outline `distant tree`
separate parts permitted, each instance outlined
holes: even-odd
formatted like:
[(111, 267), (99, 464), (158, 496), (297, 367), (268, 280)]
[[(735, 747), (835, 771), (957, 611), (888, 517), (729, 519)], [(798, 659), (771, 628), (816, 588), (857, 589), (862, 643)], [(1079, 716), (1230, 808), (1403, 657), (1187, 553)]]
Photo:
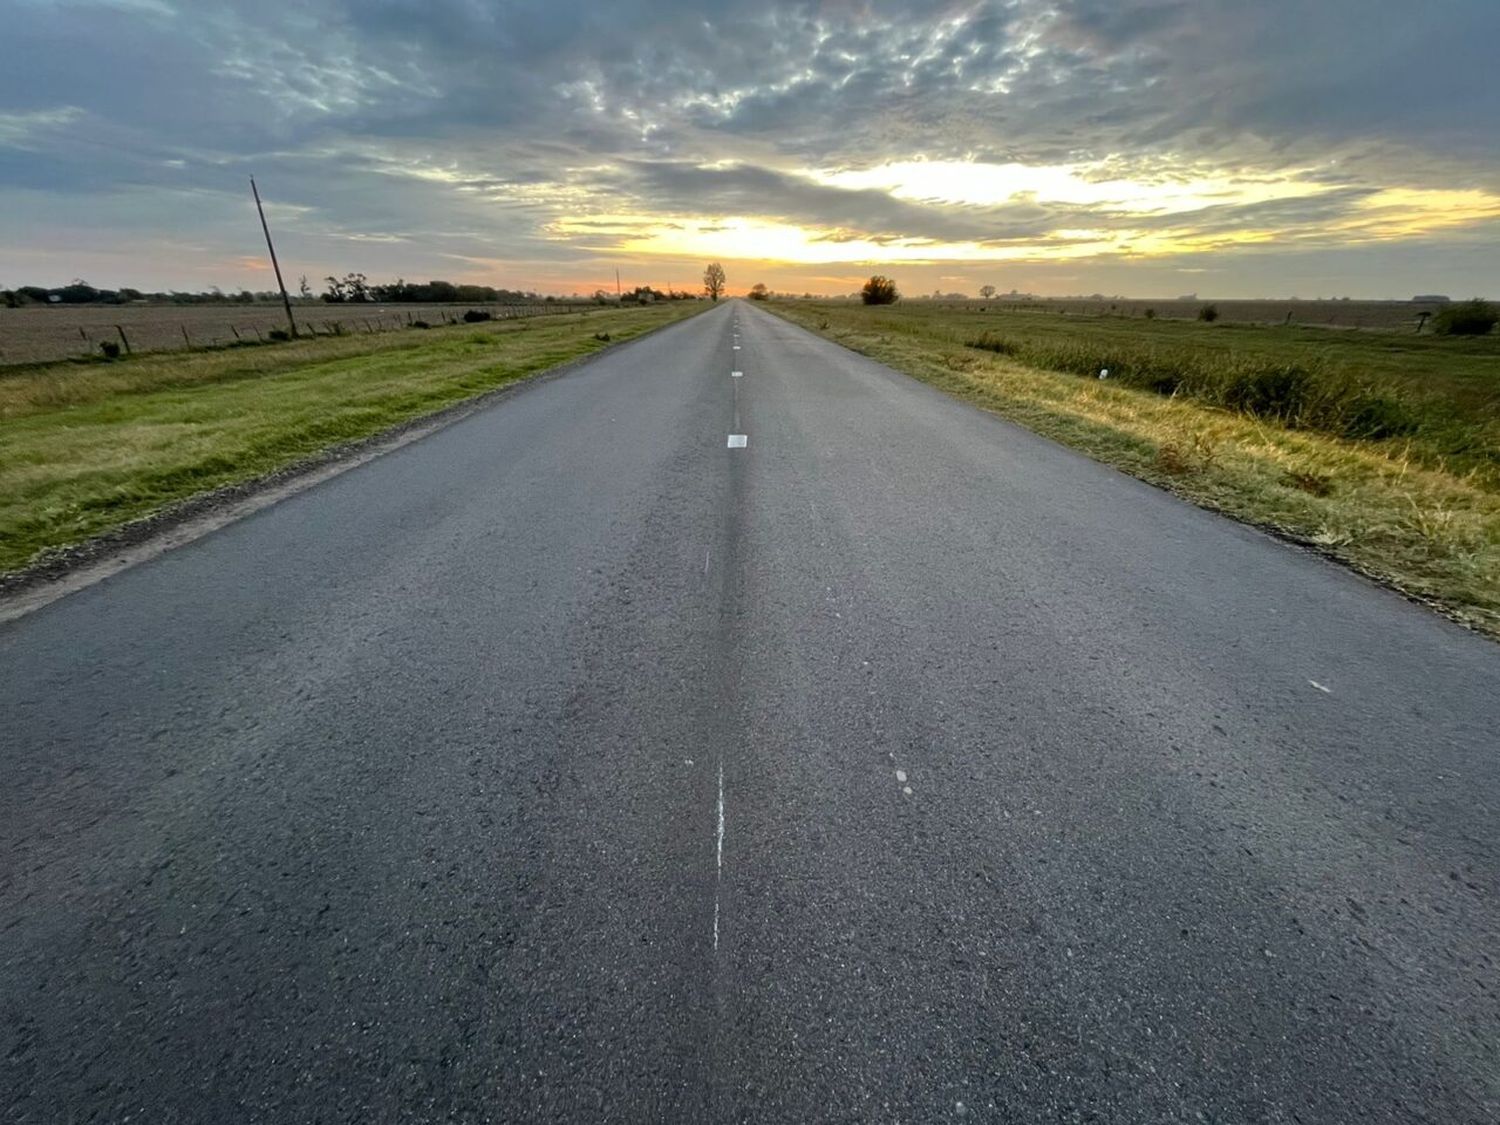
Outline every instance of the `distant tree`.
[(1197, 316), (1200, 321), (1211, 323), (1218, 319), (1219, 313), (1216, 306), (1212, 304), (1208, 304), (1201, 307), (1198, 312)]
[(621, 298), (622, 303), (634, 303), (642, 305), (665, 301), (668, 299), (666, 294), (649, 286), (639, 286), (634, 289), (625, 291)]
[(302, 299), (311, 299), (313, 295), (307, 275), (303, 274), (300, 278), (299, 285), (299, 294)]
[(75, 278), (69, 285), (50, 292), (60, 297), (60, 303), (69, 304), (87, 304), (94, 303), (114, 297), (114, 294), (100, 290), (90, 285), (84, 280)]
[(898, 290), (893, 280), (881, 275), (874, 275), (866, 282), (860, 294), (863, 303), (867, 305), (885, 305), (895, 303), (899, 296)]
[(720, 262), (713, 262), (706, 267), (703, 276), (703, 282), (704, 292), (716, 303), (724, 291), (726, 280), (726, 274)]
[(992, 285), (987, 284), (980, 287), (979, 293), (982, 298), (987, 300), (993, 297), (996, 292), (996, 287)]
[(352, 272), (345, 275), (342, 279), (331, 276), (326, 278), (327, 288), (323, 296), (324, 301), (330, 303), (364, 302), (372, 299), (372, 291), (365, 274)]
[(1469, 301), (1444, 307), (1433, 318), (1433, 330), (1440, 335), (1488, 335), (1500, 320), (1500, 310), (1495, 305), (1478, 298)]
[(764, 283), (756, 283), (750, 290), (748, 295), (751, 300), (760, 301), (768, 300), (770, 296), (770, 291)]

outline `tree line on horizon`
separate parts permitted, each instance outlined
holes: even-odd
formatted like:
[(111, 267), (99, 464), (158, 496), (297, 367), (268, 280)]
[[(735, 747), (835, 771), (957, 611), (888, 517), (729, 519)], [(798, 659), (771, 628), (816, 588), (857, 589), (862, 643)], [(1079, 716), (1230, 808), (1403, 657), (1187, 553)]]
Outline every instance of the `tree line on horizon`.
[[(588, 296), (565, 297), (435, 279), (418, 283), (399, 278), (388, 284), (370, 282), (364, 273), (350, 273), (340, 277), (325, 277), (322, 292), (315, 292), (304, 275), (291, 299), (300, 304), (324, 303), (333, 304), (365, 303), (524, 304), (575, 302), (645, 304), (671, 300), (696, 299), (696, 294), (639, 286), (616, 294), (598, 290)], [(28, 285), (0, 289), (0, 307), (13, 308), (32, 306), (116, 306), (134, 304), (195, 305), (280, 303), (281, 297), (278, 291), (225, 291), (215, 286), (206, 291), (149, 291), (128, 287), (110, 289), (93, 286), (80, 278), (65, 286), (52, 287)]]

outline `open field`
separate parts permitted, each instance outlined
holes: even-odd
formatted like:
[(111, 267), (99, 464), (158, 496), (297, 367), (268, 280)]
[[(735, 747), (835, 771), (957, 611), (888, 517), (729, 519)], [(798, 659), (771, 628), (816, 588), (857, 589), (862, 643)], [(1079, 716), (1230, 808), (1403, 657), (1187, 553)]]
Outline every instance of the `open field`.
[(370, 335), (323, 338), (269, 346), (178, 354), (159, 353), (106, 364), (45, 364), (0, 374), (0, 574), (20, 569), (47, 550), (74, 544), (201, 492), (260, 476), (343, 442), (355, 440), (608, 346), (599, 336), (620, 342), (703, 309), (696, 301), (644, 307)]
[[(1432, 314), (1445, 306), (1438, 302), (1329, 300), (1219, 300), (1211, 297), (1183, 299), (1123, 298), (1042, 298), (1023, 301), (999, 295), (989, 300), (976, 299), (966, 303), (992, 311), (1042, 311), (1058, 315), (1099, 316), (1146, 319), (1148, 311), (1163, 319), (1196, 320), (1200, 309), (1211, 303), (1218, 312), (1219, 322), (1267, 325), (1302, 325), (1351, 329), (1367, 329), (1415, 332), (1421, 312)], [(1468, 295), (1454, 294), (1456, 300)]]
[[(1133, 320), (914, 302), (876, 309), (848, 303), (776, 302), (771, 309), (852, 348), (1200, 503), (1306, 543), (1491, 633), (1500, 636), (1500, 340), (1418, 337), (1405, 334)], [(1113, 377), (1101, 382), (1096, 373), (1107, 366)]]
[[(0, 367), (80, 357), (99, 357), (101, 342), (121, 343), (120, 328), (134, 351), (140, 352), (223, 346), (245, 341), (254, 342), (276, 329), (286, 330), (285, 312), (280, 304), (259, 303), (250, 305), (216, 304), (194, 305), (34, 305), (16, 309), (0, 308)], [(464, 312), (476, 308), (491, 312), (497, 319), (578, 312), (578, 307), (559, 303), (518, 305), (468, 304), (328, 304), (312, 302), (293, 306), (300, 332), (322, 335), (340, 331), (351, 334), (403, 328), (416, 318), (435, 325), (462, 318)]]

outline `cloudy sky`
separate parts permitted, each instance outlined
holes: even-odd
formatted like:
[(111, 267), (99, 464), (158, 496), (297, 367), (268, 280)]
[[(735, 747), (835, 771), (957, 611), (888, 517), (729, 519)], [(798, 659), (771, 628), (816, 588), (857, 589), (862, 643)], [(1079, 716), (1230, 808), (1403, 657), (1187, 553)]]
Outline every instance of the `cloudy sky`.
[(76, 276), (110, 287), (270, 286), (246, 180), (258, 177), (289, 274), (437, 277), (564, 293), (640, 283), (697, 287), (704, 261), (722, 259), (735, 292), (761, 280), (779, 290), (846, 293), (875, 270), (893, 274), (907, 292), (974, 291), (984, 283), (1042, 293), (1409, 296), (1421, 292), (1500, 295), (1500, 0), (1008, 0), (951, 2), (618, 0), (535, 3), (492, 0), (0, 0), (0, 285), (63, 283)]

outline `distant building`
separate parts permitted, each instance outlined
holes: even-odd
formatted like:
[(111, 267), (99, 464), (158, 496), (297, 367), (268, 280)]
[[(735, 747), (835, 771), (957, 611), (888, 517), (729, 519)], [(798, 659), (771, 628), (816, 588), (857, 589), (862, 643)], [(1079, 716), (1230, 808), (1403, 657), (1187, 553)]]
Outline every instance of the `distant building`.
[(1412, 303), (1427, 303), (1442, 304), (1451, 303), (1451, 297), (1444, 295), (1419, 295), (1412, 298)]

